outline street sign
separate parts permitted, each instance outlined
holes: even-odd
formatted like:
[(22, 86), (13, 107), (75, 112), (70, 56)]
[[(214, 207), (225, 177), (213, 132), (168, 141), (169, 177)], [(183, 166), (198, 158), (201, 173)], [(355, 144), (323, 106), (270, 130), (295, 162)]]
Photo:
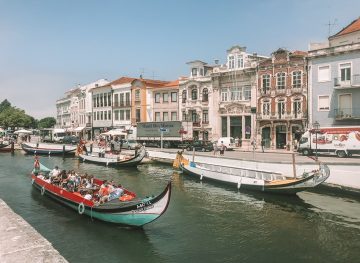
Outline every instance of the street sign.
[(162, 127), (158, 130), (161, 132), (169, 132), (169, 129), (165, 128), (162, 128)]

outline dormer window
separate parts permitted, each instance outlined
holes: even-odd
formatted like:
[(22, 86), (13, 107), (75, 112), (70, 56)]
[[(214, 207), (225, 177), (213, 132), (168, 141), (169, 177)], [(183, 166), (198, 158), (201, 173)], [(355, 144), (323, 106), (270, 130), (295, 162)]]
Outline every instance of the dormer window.
[(200, 76), (204, 76), (204, 69), (202, 68), (200, 68), (199, 73)]
[(198, 69), (196, 68), (192, 68), (192, 77), (196, 77), (198, 74)]
[(235, 57), (232, 55), (228, 57), (228, 65), (229, 69), (234, 69), (235, 67)]
[(244, 61), (243, 56), (239, 55), (237, 57), (237, 68), (244, 68)]

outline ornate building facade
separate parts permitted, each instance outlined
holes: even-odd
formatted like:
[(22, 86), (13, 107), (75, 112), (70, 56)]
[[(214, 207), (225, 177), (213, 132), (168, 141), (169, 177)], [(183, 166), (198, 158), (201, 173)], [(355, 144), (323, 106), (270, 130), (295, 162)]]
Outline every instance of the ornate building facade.
[(258, 141), (264, 140), (267, 148), (276, 148), (280, 149), (289, 148), (299, 139), (306, 126), (307, 120), (307, 76), (306, 57), (307, 53), (299, 51), (291, 52), (283, 49), (279, 49), (272, 53), (272, 57), (259, 63), (257, 74), (258, 79), (257, 102), (257, 121)]

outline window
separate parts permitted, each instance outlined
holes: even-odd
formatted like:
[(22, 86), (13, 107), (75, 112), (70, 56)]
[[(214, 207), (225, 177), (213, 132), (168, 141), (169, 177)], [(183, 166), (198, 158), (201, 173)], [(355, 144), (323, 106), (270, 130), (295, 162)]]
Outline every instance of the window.
[(262, 75), (262, 89), (265, 94), (270, 88), (270, 75), (268, 74), (264, 74), (266, 75)]
[(277, 85), (276, 83), (277, 89), (285, 89), (285, 74), (284, 72), (280, 72), (278, 73), (277, 74)]
[(95, 119), (100, 120), (100, 112), (98, 110), (97, 114), (97, 118)]
[(161, 121), (160, 116), (160, 112), (155, 112), (155, 121)]
[(285, 101), (281, 100), (279, 101), (278, 102), (278, 117), (281, 118), (285, 115)]
[(171, 102), (177, 102), (177, 92), (171, 92)]
[(318, 69), (318, 82), (321, 82), (330, 81), (330, 66), (328, 65), (326, 66), (319, 66)]
[(191, 72), (193, 77), (196, 77), (197, 75), (197, 70), (199, 69), (195, 68), (192, 68), (192, 72)]
[(249, 86), (245, 86), (244, 89), (243, 94), (244, 92), (244, 100), (251, 100), (251, 87)]
[(130, 120), (130, 110), (126, 110), (126, 120)]
[(103, 94), (101, 94), (100, 97), (100, 107), (103, 107)]
[(191, 92), (192, 101), (193, 100), (197, 100), (197, 89), (195, 88), (193, 88)]
[(128, 92), (125, 94), (126, 100), (126, 106), (130, 106), (130, 92)]
[(244, 59), (243, 61), (243, 56), (239, 55), (238, 54), (237, 61), (237, 67), (239, 68), (243, 68), (244, 66), (244, 62), (243, 64)]
[(330, 107), (329, 106), (329, 96), (327, 95), (320, 95), (318, 98), (318, 110), (321, 111), (328, 111)]
[(293, 113), (296, 119), (301, 113), (301, 100), (299, 99), (295, 99), (293, 103)]
[(108, 106), (111, 106), (112, 102), (111, 100), (112, 96), (111, 97), (111, 93), (112, 92), (108, 93)]
[(115, 107), (119, 106), (119, 94), (115, 94), (114, 97), (114, 98), (115, 106), (114, 104)]
[(204, 69), (202, 68), (200, 68), (199, 74), (200, 76), (204, 76)]
[(138, 89), (139, 90), (135, 90), (135, 101), (140, 101), (140, 90)]
[(118, 121), (119, 119), (119, 114), (118, 116), (119, 112), (120, 111), (116, 110), (114, 112), (115, 116), (115, 120)]
[(111, 120), (111, 110), (109, 110), (108, 113), (108, 120)]
[(93, 115), (93, 119), (96, 120), (96, 112), (94, 112)]
[(159, 93), (155, 93), (155, 103), (160, 103), (160, 98), (161, 94)]
[(203, 90), (202, 100), (203, 102), (207, 102), (208, 100), (208, 90), (209, 89), (205, 88)]
[(168, 112), (163, 112), (163, 121), (168, 121), (169, 119), (168, 120), (169, 115), (168, 117)]
[(106, 108), (107, 104), (107, 96), (108, 95), (104, 94), (104, 105)]
[(231, 101), (237, 101), (242, 100), (242, 89), (238, 87), (233, 87), (232, 89), (231, 87), (230, 93), (231, 97)]
[(171, 119), (172, 121), (176, 121), (177, 119), (177, 112), (171, 112)]
[(182, 111), (182, 120), (185, 121), (187, 120), (187, 115), (185, 111)]
[(93, 100), (93, 107), (95, 108), (97, 106), (96, 103), (96, 97), (94, 95)]
[(209, 119), (208, 110), (203, 110), (202, 122), (205, 124), (208, 124), (209, 123)]
[(221, 90), (221, 101), (222, 101), (226, 102), (228, 99), (228, 90), (225, 88)]
[(102, 110), (100, 113), (100, 120), (104, 120), (104, 115)]
[(163, 102), (168, 102), (169, 100), (169, 96), (168, 95), (170, 94), (166, 93), (163, 93)]
[(232, 55), (228, 57), (228, 65), (229, 69), (234, 69), (235, 67), (235, 57)]
[(263, 115), (267, 115), (266, 116), (270, 115), (270, 102), (268, 101), (264, 101), (263, 106), (263, 110), (262, 108)]
[(124, 93), (121, 93), (120, 96), (120, 106), (124, 106)]
[(185, 89), (182, 93), (182, 103), (185, 103), (186, 102), (187, 94)]
[(296, 71), (292, 72), (292, 87), (295, 88), (301, 88), (301, 71)]
[(141, 113), (140, 109), (136, 109), (136, 122), (140, 122), (141, 118)]
[(120, 120), (124, 120), (124, 110), (120, 110)]
[(351, 79), (351, 63), (343, 63), (345, 64), (340, 64), (340, 70), (341, 82), (343, 82), (350, 81)]

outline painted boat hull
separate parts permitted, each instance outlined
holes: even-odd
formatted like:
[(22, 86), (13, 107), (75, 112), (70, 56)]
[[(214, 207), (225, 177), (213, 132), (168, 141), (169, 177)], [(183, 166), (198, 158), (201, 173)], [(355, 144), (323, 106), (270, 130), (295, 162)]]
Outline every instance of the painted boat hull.
[[(144, 199), (125, 202), (121, 202), (117, 200), (113, 200), (117, 202), (115, 203), (111, 201), (102, 205), (95, 206), (93, 202), (85, 199), (83, 197), (76, 195), (61, 188), (46, 182), (32, 174), (32, 185), (37, 189), (39, 189), (41, 194), (49, 197), (79, 212), (79, 214), (83, 214), (102, 221), (123, 225), (135, 227), (140, 227), (157, 219), (166, 211), (170, 201), (171, 193), (171, 183), (170, 181), (162, 193), (155, 197), (144, 198)], [(82, 205), (83, 207), (84, 211), (81, 211)]]
[(51, 155), (73, 154), (75, 154), (76, 147), (70, 146), (65, 146), (65, 151), (63, 151), (62, 145), (59, 145), (59, 147), (50, 146), (46, 145), (41, 145), (40, 143), (39, 147), (33, 146), (29, 145), (31, 144), (22, 143), (21, 146), (23, 150), (27, 153), (32, 154)]
[(239, 189), (251, 190), (279, 194), (295, 194), (301, 191), (307, 190), (312, 188), (322, 183), (329, 177), (330, 173), (329, 168), (325, 165), (321, 166), (318, 172), (315, 172), (303, 178), (295, 179), (284, 180), (276, 184), (271, 184), (271, 182), (263, 179), (259, 179), (255, 177), (245, 177), (237, 175), (231, 174), (222, 173), (214, 171), (210, 171), (202, 168), (196, 164), (181, 164), (180, 167), (183, 172), (187, 174), (198, 178), (201, 180), (207, 180), (219, 182), (228, 184), (233, 185)]
[(137, 155), (132, 158), (126, 160), (122, 160), (118, 161), (117, 158), (110, 158), (94, 156), (89, 155), (79, 154), (79, 159), (85, 162), (89, 162), (108, 166), (121, 167), (131, 167), (136, 166), (142, 161), (146, 154), (146, 150), (143, 148), (141, 148), (138, 153)]

